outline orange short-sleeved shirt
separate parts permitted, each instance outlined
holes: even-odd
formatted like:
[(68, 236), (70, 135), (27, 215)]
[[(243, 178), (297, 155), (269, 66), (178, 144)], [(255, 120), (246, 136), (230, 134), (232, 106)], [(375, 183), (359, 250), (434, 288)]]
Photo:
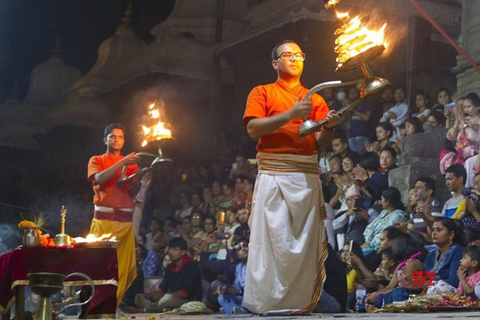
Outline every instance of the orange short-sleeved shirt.
[[(129, 194), (130, 189), (135, 180), (134, 178), (132, 182), (122, 185), (117, 185), (117, 181), (121, 176), (121, 170), (118, 171), (113, 178), (103, 185), (96, 183), (94, 179), (94, 175), (110, 167), (123, 158), (123, 154), (116, 157), (108, 153), (91, 157), (88, 164), (88, 170), (87, 177), (89, 181), (92, 181), (94, 196), (93, 201), (94, 205), (119, 208), (129, 208), (133, 207), (135, 203)], [(127, 167), (127, 176), (128, 176), (138, 171), (138, 166), (135, 164)]]
[[(255, 87), (249, 94), (243, 119), (244, 124), (247, 125), (248, 121), (253, 118), (262, 118), (271, 116), (282, 113), (291, 108), (294, 104), (300, 95), (305, 96), (309, 89), (305, 88), (301, 84), (293, 88), (289, 88), (282, 80), (278, 80), (274, 83)], [(315, 138), (313, 134), (306, 137), (298, 137), (298, 130), (303, 121), (302, 119), (293, 119), (282, 126), (273, 132), (260, 138), (256, 148), (258, 152), (280, 153), (289, 154), (310, 155), (318, 153)], [(329, 111), (329, 109), (324, 99), (319, 94), (314, 94), (310, 100), (314, 110), (309, 118), (319, 121), (324, 119)]]

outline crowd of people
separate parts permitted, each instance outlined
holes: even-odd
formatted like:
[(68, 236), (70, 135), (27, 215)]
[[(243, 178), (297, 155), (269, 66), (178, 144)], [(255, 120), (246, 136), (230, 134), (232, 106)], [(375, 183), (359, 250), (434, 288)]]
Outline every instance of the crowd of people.
[[(338, 258), (345, 267), (340, 277), (344, 277), (344, 283), (329, 286), (329, 272), (338, 279), (338, 268), (327, 268), (327, 281), (324, 290), (337, 303), (329, 303), (323, 311), (337, 312), (358, 309), (356, 291), (360, 283), (367, 291), (363, 308), (370, 310), (392, 302), (406, 300), (410, 294), (447, 291), (475, 295), (475, 287), (480, 297), (480, 286), (475, 286), (478, 280), (479, 249), (473, 245), (480, 244), (480, 202), (476, 200), (480, 192), (480, 177), (477, 166), (478, 134), (480, 100), (474, 92), (453, 103), (446, 89), (439, 89), (436, 103), (431, 107), (428, 96), (422, 93), (415, 96), (415, 107), (407, 105), (405, 88), (400, 86), (386, 89), (379, 98), (368, 100), (344, 118), (336, 131), (330, 148), (318, 155), (327, 213), (326, 226), (331, 252), (329, 259)], [(231, 169), (216, 165), (177, 170), (171, 201), (167, 210), (153, 209), (152, 218), (145, 214), (137, 239), (137, 270), (143, 277), (137, 277), (138, 285), (131, 287), (124, 300), (129, 311), (160, 311), (166, 308), (174, 308), (189, 300), (201, 300), (214, 310), (229, 313), (246, 311), (242, 304), (249, 239), (248, 221), (257, 170), (256, 165), (239, 155)], [(439, 185), (430, 177), (419, 177), (411, 187), (407, 203), (402, 203), (400, 191), (389, 185), (388, 172), (395, 168), (403, 137), (449, 126), (446, 138), (451, 142), (451, 149), (439, 155), (439, 166), (445, 177), (445, 185)], [(358, 98), (358, 89), (352, 86), (343, 94), (329, 89), (322, 93), (330, 107), (334, 109)], [(433, 271), (433, 282), (413, 286), (411, 273), (417, 271)], [(162, 287), (144, 293), (144, 277), (163, 277), (172, 279), (162, 282)], [(190, 265), (195, 265), (195, 271), (182, 280), (185, 285), (175, 288), (173, 277)], [(442, 203), (435, 198), (435, 190), (446, 187), (453, 197)], [(180, 297), (174, 295), (177, 289), (188, 291)], [(475, 159), (469, 168), (465, 166), (472, 155)]]

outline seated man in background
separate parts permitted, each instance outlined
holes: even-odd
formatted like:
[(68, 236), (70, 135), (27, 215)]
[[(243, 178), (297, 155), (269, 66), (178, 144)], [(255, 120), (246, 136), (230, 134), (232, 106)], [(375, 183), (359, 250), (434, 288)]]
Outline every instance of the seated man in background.
[(201, 279), (198, 262), (192, 260), (186, 255), (187, 251), (187, 242), (181, 238), (174, 238), (170, 240), (168, 253), (170, 257), (171, 261), (170, 265), (166, 268), (164, 278), (159, 289), (147, 294), (140, 294), (136, 296), (135, 303), (138, 307), (143, 308), (143, 312), (161, 312), (165, 309), (172, 309), (181, 307), (185, 303), (191, 301), (200, 301), (202, 297)]

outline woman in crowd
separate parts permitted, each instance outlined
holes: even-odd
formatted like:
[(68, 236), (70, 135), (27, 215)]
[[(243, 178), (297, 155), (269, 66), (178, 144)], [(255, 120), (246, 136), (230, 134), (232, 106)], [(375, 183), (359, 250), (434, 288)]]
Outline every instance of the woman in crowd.
[(190, 202), (190, 197), (188, 193), (184, 191), (182, 191), (179, 196), (180, 200), (181, 206), (175, 213), (175, 217), (180, 223), (182, 218), (190, 216), (193, 209), (193, 207)]
[(406, 136), (417, 133), (421, 133), (424, 132), (422, 121), (417, 117), (412, 117), (408, 119), (405, 124)]
[(389, 187), (382, 193), (381, 202), (383, 210), (375, 220), (366, 227), (364, 234), (365, 242), (362, 246), (365, 252), (370, 252), (377, 248), (382, 231), (397, 222), (401, 222), (405, 221), (405, 208), (401, 200), (401, 193), (395, 188)]
[(417, 93), (416, 96), (415, 103), (418, 109), (418, 111), (411, 117), (415, 117), (419, 119), (422, 123), (426, 121), (428, 116), (431, 112), (431, 110), (428, 106), (429, 100), (428, 94), (424, 93)]
[(373, 142), (366, 142), (365, 145), (367, 152), (376, 152), (378, 153), (390, 143), (390, 140), (393, 136), (395, 130), (393, 126), (388, 122), (383, 122), (379, 124), (378, 124), (375, 130), (376, 132), (376, 136), (377, 140)]
[(426, 123), (427, 124), (432, 127), (435, 128), (445, 128), (446, 118), (442, 112), (438, 111), (433, 111), (428, 117)]
[(381, 195), (384, 190), (388, 187), (388, 175), (379, 172), (380, 167), (380, 163), (378, 154), (373, 152), (368, 152), (361, 156), (360, 163), (353, 169), (354, 179), (356, 179), (366, 191), (370, 195), (371, 201), (370, 206), (374, 205), (376, 201), (380, 200)]
[(380, 153), (380, 167), (379, 171), (383, 174), (386, 175), (392, 169), (396, 168), (398, 166), (396, 165), (397, 159), (397, 154), (395, 150), (393, 148), (389, 147), (385, 147)]
[(432, 111), (438, 111), (442, 113), (443, 113), (444, 107), (447, 104), (452, 102), (451, 98), (451, 94), (447, 88), (441, 88), (439, 89), (438, 89), (436, 94), (437, 102), (433, 108)]
[(463, 105), (463, 109), (458, 106), (455, 109), (455, 122), (452, 128), (449, 129), (446, 136), (449, 141), (456, 141), (455, 148), (455, 152), (448, 150), (443, 150), (439, 156), (441, 173), (444, 174), (446, 169), (447, 168), (454, 164), (460, 164), (464, 165), (466, 159), (474, 155), (480, 145), (480, 117), (479, 113), (480, 109), (480, 98), (474, 93), (469, 93), (465, 98)]
[(438, 217), (434, 221), (432, 232), (432, 241), (435, 246), (433, 250), (428, 253), (424, 266), (424, 271), (432, 271), (435, 273), (434, 286), (428, 287), (427, 293), (431, 293), (448, 292), (455, 293), (459, 283), (457, 272), (462, 258), (463, 243), (462, 234), (462, 230), (458, 226), (454, 220), (448, 218)]

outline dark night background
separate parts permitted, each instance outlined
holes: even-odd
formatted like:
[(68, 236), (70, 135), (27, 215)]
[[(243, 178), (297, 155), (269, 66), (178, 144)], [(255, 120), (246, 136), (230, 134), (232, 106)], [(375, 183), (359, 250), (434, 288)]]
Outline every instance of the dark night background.
[(27, 93), (30, 73), (35, 66), (47, 60), (58, 37), (61, 41), (65, 63), (76, 68), (84, 75), (96, 62), (98, 48), (101, 42), (114, 34), (116, 29), (119, 25), (129, 3), (132, 4), (133, 13), (132, 20), (138, 38), (148, 43), (154, 40), (150, 32), (151, 28), (168, 17), (174, 6), (174, 0), (43, 0), (39, 1), (25, 0), (1, 0), (0, 5), (0, 103), (5, 101), (9, 96), (14, 95), (21, 100)]

